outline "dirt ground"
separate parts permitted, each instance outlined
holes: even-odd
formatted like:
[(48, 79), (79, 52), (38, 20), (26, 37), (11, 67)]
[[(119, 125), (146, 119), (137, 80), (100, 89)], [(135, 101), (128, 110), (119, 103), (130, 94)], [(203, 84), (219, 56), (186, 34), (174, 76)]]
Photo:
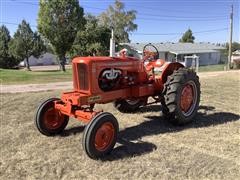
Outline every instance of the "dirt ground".
[(1, 94), (0, 119), (1, 126), (0, 137), (1, 148), (0, 149), (0, 179), (119, 179), (212, 179), (238, 179), (240, 175), (240, 123), (239, 119), (240, 109), (240, 81), (239, 72), (227, 73), (206, 78), (200, 78), (202, 87), (201, 104), (199, 112), (192, 123), (185, 126), (177, 127), (172, 125), (165, 120), (161, 114), (161, 107), (159, 104), (143, 108), (138, 112), (134, 114), (123, 114), (115, 110), (112, 104), (98, 105), (97, 108), (110, 112), (119, 120), (120, 130), (118, 141), (112, 153), (101, 161), (95, 161), (90, 159), (86, 156), (81, 144), (84, 125), (73, 119), (71, 119), (65, 131), (61, 135), (53, 137), (46, 137), (40, 134), (35, 127), (33, 121), (36, 109), (40, 102), (49, 97), (59, 96), (60, 91), (55, 91), (7, 94)]
[[(31, 70), (34, 71), (45, 71), (56, 70), (60, 70), (60, 66), (58, 65), (46, 65), (44, 66), (31, 66)], [(66, 70), (67, 69), (69, 69), (73, 66), (69, 65), (65, 65)]]
[(0, 92), (3, 93), (11, 93), (28, 92), (35, 92), (44, 91), (55, 90), (59, 90), (59, 89), (63, 91), (66, 90), (72, 89), (73, 85), (73, 84), (72, 80), (71, 82), (58, 82), (42, 84), (29, 84), (11, 85), (0, 85)]

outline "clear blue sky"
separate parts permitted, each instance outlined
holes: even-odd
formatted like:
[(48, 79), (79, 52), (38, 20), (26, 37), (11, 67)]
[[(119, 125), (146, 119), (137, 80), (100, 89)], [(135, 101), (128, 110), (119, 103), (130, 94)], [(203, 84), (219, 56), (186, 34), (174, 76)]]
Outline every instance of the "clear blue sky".
[[(234, 22), (233, 41), (240, 41), (239, 16), (239, 0), (123, 0), (126, 9), (129, 10), (133, 9), (137, 11), (137, 18), (135, 22), (138, 24), (138, 30), (132, 33), (130, 37), (132, 42), (164, 42), (169, 41), (174, 42), (178, 41), (182, 34), (177, 34), (185, 31), (190, 27), (194, 33), (197, 42), (221, 42), (219, 43), (227, 42), (229, 38), (229, 16), (231, 3), (234, 5)], [(31, 25), (33, 30), (36, 30), (38, 9), (38, 0), (0, 0), (0, 24), (5, 24), (9, 29), (12, 36), (16, 30), (17, 24), (23, 19), (27, 20)], [(114, 0), (80, 0), (80, 4), (84, 9), (84, 13), (91, 13), (95, 15), (99, 14), (110, 5), (114, 3)], [(156, 34), (154, 35), (148, 35), (150, 34)]]

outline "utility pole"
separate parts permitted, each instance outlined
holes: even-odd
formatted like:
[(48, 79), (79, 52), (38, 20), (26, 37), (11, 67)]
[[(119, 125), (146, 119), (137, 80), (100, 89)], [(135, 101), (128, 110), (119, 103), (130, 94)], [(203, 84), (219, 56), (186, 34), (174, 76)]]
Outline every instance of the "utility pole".
[(230, 34), (229, 43), (229, 47), (228, 62), (228, 71), (231, 67), (231, 63), (232, 51), (232, 40), (233, 26), (233, 5), (231, 5), (230, 21)]
[(113, 27), (111, 33), (110, 46), (110, 57), (115, 57), (115, 43), (114, 32)]

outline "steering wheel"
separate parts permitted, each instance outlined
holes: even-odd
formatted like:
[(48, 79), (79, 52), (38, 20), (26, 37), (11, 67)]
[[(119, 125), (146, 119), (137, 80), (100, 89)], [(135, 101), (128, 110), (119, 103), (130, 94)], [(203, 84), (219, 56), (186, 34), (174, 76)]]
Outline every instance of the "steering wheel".
[(146, 61), (144, 60), (148, 60), (150, 61), (155, 60), (159, 58), (159, 52), (155, 46), (150, 43), (146, 45), (145, 45), (143, 49), (143, 60)]

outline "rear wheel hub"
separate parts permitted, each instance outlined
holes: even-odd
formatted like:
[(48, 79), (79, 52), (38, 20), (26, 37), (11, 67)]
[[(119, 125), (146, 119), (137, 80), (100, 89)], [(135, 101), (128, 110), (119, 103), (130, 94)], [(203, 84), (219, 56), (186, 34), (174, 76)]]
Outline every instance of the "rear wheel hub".
[(196, 104), (197, 95), (197, 91), (195, 83), (193, 81), (189, 81), (191, 82), (186, 83), (183, 88), (182, 90), (180, 102), (180, 106), (182, 111), (185, 116), (189, 116), (194, 111)]

